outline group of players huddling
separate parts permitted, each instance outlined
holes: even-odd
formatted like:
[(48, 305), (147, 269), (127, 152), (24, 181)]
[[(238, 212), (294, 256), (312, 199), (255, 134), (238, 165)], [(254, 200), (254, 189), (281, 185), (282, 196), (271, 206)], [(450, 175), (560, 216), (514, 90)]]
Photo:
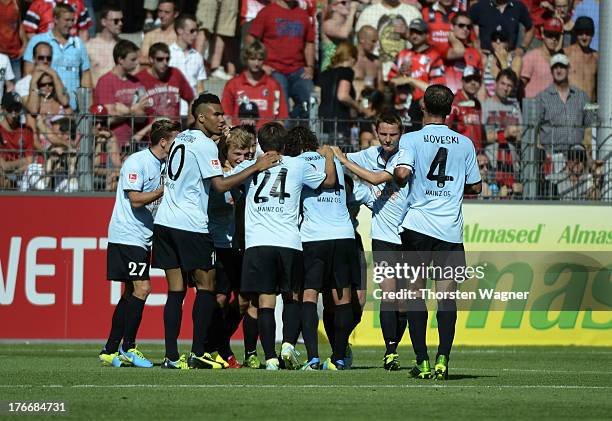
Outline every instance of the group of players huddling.
[[(453, 93), (443, 85), (429, 86), (423, 99), (424, 129), (402, 135), (402, 120), (393, 112), (379, 115), (375, 126), (380, 145), (346, 155), (336, 147), (319, 146), (316, 136), (307, 127), (297, 126), (288, 131), (279, 123), (266, 123), (256, 133), (246, 125), (226, 129), (219, 97), (202, 93), (193, 103), (192, 112), (195, 122), (190, 129), (179, 133), (179, 124), (165, 119), (153, 124), (150, 148), (131, 155), (122, 166), (108, 237), (107, 279), (125, 283), (124, 292), (113, 313), (111, 332), (99, 358), (104, 365), (147, 367), (154, 366), (136, 346), (136, 336), (150, 288), (149, 265), (165, 270), (169, 293), (164, 309), (165, 357), (160, 367), (170, 369), (206, 368), (213, 369), (242, 367), (230, 349), (230, 339), (242, 320), (245, 350), (244, 367), (268, 369), (343, 370), (353, 365), (349, 336), (361, 319), (365, 298), (365, 283), (363, 247), (350, 212), (363, 204), (372, 210), (372, 246), (375, 264), (404, 255), (413, 265), (466, 265), (462, 242), (463, 220), (461, 206), (464, 194), (479, 194), (481, 185), (474, 147), (471, 140), (449, 129), (443, 122), (452, 109)], [(397, 347), (407, 326), (416, 356), (412, 377), (446, 379), (456, 320), (456, 303), (452, 300), (439, 300), (437, 314), (440, 346), (432, 369), (425, 341), (428, 312), (423, 297), (400, 303), (382, 299), (380, 321), (386, 349), (382, 364), (387, 371), (400, 369)], [(188, 286), (195, 288), (192, 347), (189, 356), (179, 354), (177, 339), (181, 324), (183, 303)], [(323, 324), (332, 348), (331, 358), (319, 359), (317, 302), (321, 293), (324, 305)], [(283, 298), (283, 337), (280, 355), (275, 348), (275, 307), (278, 294)], [(453, 279), (436, 279), (436, 290), (452, 290), (457, 286)], [(295, 347), (301, 332), (308, 357), (303, 364)], [(265, 365), (260, 362), (256, 349), (258, 336), (265, 355)], [(382, 285), (387, 291), (395, 288), (394, 279), (386, 279)], [(344, 169), (366, 182), (354, 181)]]

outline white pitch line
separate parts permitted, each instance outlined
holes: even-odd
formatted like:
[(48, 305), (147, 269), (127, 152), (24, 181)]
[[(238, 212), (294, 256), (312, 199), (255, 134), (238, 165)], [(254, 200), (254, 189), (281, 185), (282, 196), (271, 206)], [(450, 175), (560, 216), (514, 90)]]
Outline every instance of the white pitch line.
[(435, 385), (417, 384), (381, 384), (359, 385), (331, 385), (309, 384), (300, 385), (242, 384), (171, 384), (164, 385), (160, 384), (141, 384), (107, 385), (81, 384), (68, 386), (60, 385), (0, 385), (0, 388), (79, 388), (103, 389), (148, 388), (154, 389), (158, 388), (162, 389), (167, 388), (235, 388), (239, 387), (246, 388), (341, 388), (365, 388), (369, 389), (384, 388), (465, 388), (477, 389), (479, 388), (488, 389), (578, 389), (601, 390), (611, 390), (612, 386), (593, 386), (571, 385), (457, 385), (439, 384)]

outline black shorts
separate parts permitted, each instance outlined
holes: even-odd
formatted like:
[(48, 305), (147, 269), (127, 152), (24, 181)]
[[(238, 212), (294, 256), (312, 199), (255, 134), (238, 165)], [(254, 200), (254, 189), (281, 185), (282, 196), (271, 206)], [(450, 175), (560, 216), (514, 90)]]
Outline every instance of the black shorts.
[(397, 263), (402, 262), (402, 244), (397, 244), (376, 239), (372, 239), (372, 244), (373, 264), (379, 264), (385, 261), (389, 266), (393, 266)]
[(138, 246), (113, 243), (108, 243), (107, 250), (107, 279), (113, 281), (126, 281), (149, 280), (150, 259), (151, 255), (150, 249), (146, 249)]
[(304, 268), (302, 251), (289, 248), (270, 246), (259, 246), (248, 248), (244, 251), (241, 281), (241, 292), (250, 293), (269, 294), (288, 293), (300, 291), (303, 285), (303, 272)]
[(315, 289), (321, 291), (334, 289), (339, 290), (349, 287), (360, 280), (360, 271), (355, 263), (359, 261), (359, 257), (357, 253), (357, 246), (354, 239), (337, 239), (331, 240), (303, 242), (304, 256), (304, 289)]
[(367, 262), (362, 239), (361, 235), (355, 230), (355, 241), (357, 249), (358, 256), (358, 260), (354, 264), (360, 275), (359, 278), (353, 280), (351, 287), (357, 290), (363, 290), (367, 289)]
[[(448, 242), (411, 230), (405, 230), (401, 235), (404, 252), (404, 257), (407, 263), (412, 266), (427, 266), (432, 264), (434, 268), (442, 268), (437, 273), (443, 276), (435, 276), (435, 280), (453, 280), (450, 273), (458, 273), (458, 269), (465, 270), (466, 263), (464, 247), (462, 243), (454, 243)], [(452, 267), (452, 271), (447, 269)]]
[(215, 252), (213, 240), (209, 234), (186, 231), (155, 224), (153, 231), (153, 253), (152, 266), (156, 268), (165, 269), (174, 269), (179, 268), (183, 271), (192, 271), (196, 269), (201, 269), (207, 271), (214, 268)]
[(242, 262), (242, 254), (238, 249), (230, 248), (216, 248), (216, 260), (215, 264), (216, 274), (216, 292), (219, 293), (229, 295), (232, 291), (236, 291), (240, 289)]

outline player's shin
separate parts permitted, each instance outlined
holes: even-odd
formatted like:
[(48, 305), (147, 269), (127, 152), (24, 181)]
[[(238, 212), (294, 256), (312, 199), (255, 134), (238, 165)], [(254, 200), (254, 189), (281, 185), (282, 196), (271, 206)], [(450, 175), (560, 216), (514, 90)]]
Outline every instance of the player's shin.
[[(307, 352), (307, 360), (309, 361), (319, 357), (318, 350), (318, 339), (317, 330), (319, 321), (317, 311), (317, 305), (316, 301), (304, 301), (302, 305), (302, 332)], [(317, 293), (315, 290), (314, 299), (316, 300)]]
[(266, 361), (268, 360), (276, 358), (275, 343), (276, 325), (274, 315), (274, 308), (264, 308), (260, 307), (258, 310), (258, 328), (261, 342), (264, 352)]
[(127, 300), (122, 296), (117, 304), (113, 313), (111, 329), (104, 350), (106, 354), (112, 354), (118, 351), (118, 348), (125, 331), (125, 321), (127, 306)]
[(185, 291), (169, 291), (164, 309), (164, 320), (165, 354), (168, 359), (172, 361), (177, 361), (179, 358), (178, 346), (177, 341), (179, 335), (182, 317), (182, 307), (185, 296)]

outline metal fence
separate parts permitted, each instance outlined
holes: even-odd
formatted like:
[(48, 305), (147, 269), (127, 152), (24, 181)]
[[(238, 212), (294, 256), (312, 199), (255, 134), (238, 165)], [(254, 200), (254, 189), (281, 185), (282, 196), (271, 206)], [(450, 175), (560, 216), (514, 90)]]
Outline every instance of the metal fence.
[[(507, 127), (482, 126), (484, 141), (478, 156), (478, 163), (484, 184), (481, 200), (551, 200), (612, 202), (612, 127), (550, 126), (543, 126), (533, 119), (534, 111), (530, 104), (523, 104), (523, 124), (515, 129), (519, 136), (502, 144), (498, 141), (487, 142), (486, 131), (505, 131)], [(145, 130), (140, 130), (147, 123), (135, 118), (129, 121), (132, 137), (121, 143), (108, 129), (106, 116), (86, 114), (38, 116), (32, 141), (27, 139), (32, 121), (22, 116), (12, 134), (7, 132), (8, 118), (2, 126), (3, 141), (0, 145), (0, 190), (27, 191), (83, 192), (112, 191), (116, 189), (121, 164), (129, 154), (147, 147), (149, 141)], [(354, 151), (377, 144), (373, 120), (321, 120), (313, 112), (309, 120), (285, 120), (287, 126), (308, 125), (317, 135), (322, 143), (337, 145), (347, 152)], [(570, 145), (567, 140), (567, 132), (577, 133), (582, 141)], [(540, 140), (546, 130), (553, 143), (542, 146)], [(407, 122), (407, 130), (416, 130), (421, 126), (418, 122)]]

